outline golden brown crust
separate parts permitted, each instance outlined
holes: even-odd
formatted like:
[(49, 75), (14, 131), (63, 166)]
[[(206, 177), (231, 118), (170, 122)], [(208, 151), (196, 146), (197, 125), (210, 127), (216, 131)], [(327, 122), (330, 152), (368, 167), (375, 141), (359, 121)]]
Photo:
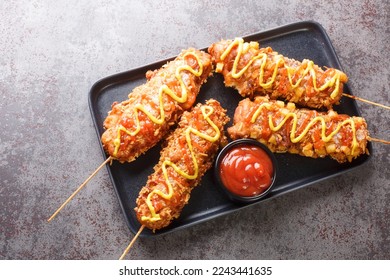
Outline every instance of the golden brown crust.
[[(170, 127), (176, 123), (178, 119), (184, 111), (190, 109), (194, 103), (202, 85), (212, 73), (212, 65), (210, 55), (202, 51), (191, 49), (183, 51), (176, 59), (166, 64), (158, 70), (150, 71), (146, 72), (147, 82), (135, 88), (129, 95), (129, 99), (120, 103), (114, 103), (104, 123), (104, 128), (106, 129), (101, 138), (105, 150), (111, 157), (122, 162), (130, 162), (153, 146), (163, 138), (169, 131)], [(182, 97), (182, 89), (179, 81), (176, 75), (177, 69), (187, 65), (196, 71), (200, 71), (200, 66), (196, 58), (197, 56), (203, 67), (203, 71), (199, 77), (187, 70), (180, 71), (180, 76), (187, 90), (188, 96), (186, 102), (179, 102), (175, 100), (167, 94), (162, 93), (162, 102), (164, 110), (164, 119), (162, 124), (155, 123), (144, 112), (134, 109), (141, 104), (150, 114), (157, 118), (161, 118), (160, 113), (160, 107), (159, 92), (162, 86), (167, 86), (176, 96)], [(140, 131), (135, 135), (131, 135), (122, 130), (118, 139), (118, 129), (125, 129), (130, 132), (134, 132), (138, 126), (139, 124)], [(117, 138), (121, 145), (114, 143)], [(136, 117), (140, 120), (138, 123)]]
[[(329, 156), (341, 163), (346, 161), (350, 161), (362, 154), (367, 153), (367, 147), (368, 136), (367, 125), (364, 119), (360, 117), (351, 117), (347, 115), (337, 113), (331, 110), (327, 112), (318, 112), (314, 110), (302, 109), (297, 109), (293, 103), (286, 104), (281, 101), (270, 100), (266, 97), (258, 97), (253, 101), (246, 99), (242, 100), (237, 107), (234, 117), (234, 125), (228, 129), (228, 134), (232, 139), (247, 138), (253, 138), (265, 144), (274, 152), (286, 152), (299, 154), (308, 157), (315, 158)], [(320, 119), (324, 119), (325, 129), (325, 135), (328, 136), (340, 126), (339, 131), (328, 141), (324, 141), (322, 134), (323, 125)], [(280, 129), (276, 130), (270, 127), (270, 118), (274, 127), (282, 123), (284, 119), (287, 119)], [(294, 113), (297, 118), (296, 126), (294, 129)], [(253, 119), (257, 111), (259, 113), (254, 122)], [(315, 119), (318, 119), (311, 125), (308, 124)], [(296, 138), (300, 141), (294, 142), (291, 140)], [(300, 135), (304, 135), (303, 139), (298, 139)], [(290, 135), (294, 130), (294, 138)], [(309, 127), (308, 131), (304, 132)]]
[[(301, 62), (285, 57), (274, 51), (270, 47), (260, 48), (258, 42), (243, 43), (242, 39), (239, 38), (235, 40), (225, 40), (212, 44), (207, 51), (212, 55), (213, 61), (216, 65), (216, 71), (223, 74), (226, 87), (235, 87), (242, 96), (252, 98), (257, 95), (268, 95), (274, 99), (282, 99), (293, 102), (305, 107), (316, 108), (326, 108), (330, 109), (334, 104), (338, 104), (342, 95), (343, 85), (348, 79), (344, 73), (338, 70), (331, 68), (322, 69), (311, 61), (306, 59)], [(238, 77), (233, 74), (244, 69), (248, 64), (250, 66)], [(241, 40), (242, 51), (239, 50), (239, 41)], [(236, 72), (234, 68), (235, 60), (237, 60)], [(276, 77), (272, 77), (276, 68)], [(328, 82), (329, 86), (321, 87)], [(223, 58), (225, 52), (229, 53)], [(265, 65), (261, 65), (265, 59)], [(313, 71), (306, 71), (311, 68)]]
[[(220, 146), (225, 144), (226, 138), (223, 132), (223, 128), (229, 119), (226, 115), (226, 110), (222, 108), (217, 100), (208, 100), (205, 105), (199, 104), (193, 108), (190, 112), (185, 112), (181, 118), (178, 128), (168, 136), (165, 146), (161, 152), (159, 163), (154, 168), (154, 173), (150, 175), (146, 184), (141, 190), (137, 202), (137, 206), (135, 209), (139, 222), (152, 230), (160, 229), (169, 225), (173, 219), (178, 218), (182, 209), (188, 202), (191, 190), (198, 185), (205, 172), (211, 168), (216, 153)], [(168, 177), (173, 189), (173, 194), (171, 198), (166, 199), (156, 194), (152, 194), (151, 201), (156, 213), (160, 215), (160, 219), (156, 221), (145, 220), (144, 217), (150, 218), (152, 214), (146, 202), (149, 194), (158, 190), (164, 193), (168, 193), (168, 187), (163, 170), (163, 165), (167, 160), (176, 165), (179, 169), (188, 174), (194, 174), (195, 170), (194, 162), (192, 158), (191, 150), (188, 144), (186, 136), (187, 130), (191, 128), (211, 137), (217, 135), (215, 130), (204, 117), (201, 108), (206, 105), (213, 108), (214, 112), (210, 115), (210, 119), (218, 128), (220, 135), (216, 141), (212, 142), (205, 139), (194, 133), (190, 133), (191, 144), (198, 167), (198, 176), (194, 179), (185, 178), (170, 166), (166, 166)]]

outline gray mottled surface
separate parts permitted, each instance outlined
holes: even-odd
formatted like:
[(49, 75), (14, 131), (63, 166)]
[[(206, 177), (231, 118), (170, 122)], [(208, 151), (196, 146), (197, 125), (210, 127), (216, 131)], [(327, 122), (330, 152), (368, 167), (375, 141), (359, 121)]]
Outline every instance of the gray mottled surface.
[[(301, 20), (315, 20), (323, 25), (331, 39), (345, 71), (350, 76), (349, 87), (355, 95), (389, 105), (390, 26), (389, 3), (380, 0), (296, 1), (93, 1), (25, 1), (10, 0), (0, 2), (0, 259), (117, 259), (132, 237), (126, 225), (106, 170), (101, 171), (51, 224), (45, 220), (63, 201), (102, 161), (102, 155), (89, 112), (87, 94), (93, 83), (106, 76), (176, 55), (182, 49), (190, 46), (200, 48), (220, 39), (241, 36)], [(363, 167), (343, 175), (223, 217), (161, 237), (138, 240), (127, 257), (136, 259), (390, 259), (390, 193), (389, 146), (373, 143), (375, 152), (370, 162)], [(389, 140), (389, 111), (359, 102), (360, 113), (366, 118), (373, 136)]]

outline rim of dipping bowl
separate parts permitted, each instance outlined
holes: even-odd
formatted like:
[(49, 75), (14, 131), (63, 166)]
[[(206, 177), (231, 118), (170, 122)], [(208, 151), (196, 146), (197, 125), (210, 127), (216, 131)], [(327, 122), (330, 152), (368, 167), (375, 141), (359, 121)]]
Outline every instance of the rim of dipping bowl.
[[(231, 141), (221, 150), (217, 156), (214, 168), (214, 176), (217, 182), (220, 187), (229, 198), (233, 201), (243, 203), (249, 203), (257, 201), (264, 197), (270, 192), (274, 185), (276, 179), (277, 173), (277, 161), (275, 156), (270, 150), (267, 146), (253, 139), (249, 139), (245, 138)], [(231, 192), (223, 183), (220, 174), (220, 166), (223, 159), (230, 150), (237, 147), (242, 145), (255, 146), (263, 150), (268, 156), (271, 160), (273, 167), (273, 175), (271, 179), (271, 183), (266, 190), (256, 195), (252, 196), (241, 196), (237, 194)]]

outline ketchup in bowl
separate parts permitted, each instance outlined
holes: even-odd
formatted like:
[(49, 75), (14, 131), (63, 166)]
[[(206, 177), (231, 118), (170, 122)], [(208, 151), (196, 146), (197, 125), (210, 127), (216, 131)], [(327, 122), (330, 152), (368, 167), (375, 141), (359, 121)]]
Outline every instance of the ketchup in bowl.
[(221, 152), (217, 158), (215, 169), (215, 174), (218, 181), (232, 199), (242, 201), (250, 202), (261, 198), (267, 193), (275, 180), (276, 166), (276, 162), (273, 154), (262, 144), (254, 140), (248, 139), (241, 139), (229, 143)]

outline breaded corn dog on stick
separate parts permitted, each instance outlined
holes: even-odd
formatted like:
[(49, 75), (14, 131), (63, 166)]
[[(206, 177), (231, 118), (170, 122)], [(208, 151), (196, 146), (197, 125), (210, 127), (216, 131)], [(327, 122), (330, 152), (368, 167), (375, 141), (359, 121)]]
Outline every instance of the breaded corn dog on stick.
[(159, 142), (169, 131), (172, 125), (176, 124), (183, 111), (190, 109), (194, 103), (202, 85), (210, 75), (212, 70), (211, 56), (203, 51), (193, 49), (183, 50), (175, 60), (169, 62), (159, 69), (154, 71), (147, 71), (146, 76), (148, 81), (144, 84), (137, 87), (130, 93), (127, 100), (120, 103), (114, 103), (111, 110), (104, 122), (104, 126), (106, 130), (102, 135), (101, 140), (105, 150), (112, 158), (121, 162), (130, 162)]
[(302, 155), (308, 157), (316, 158), (329, 156), (341, 163), (348, 161), (349, 162), (363, 154), (368, 153), (367, 147), (367, 143), (370, 139), (365, 120), (360, 117), (352, 117), (330, 110), (327, 112), (319, 112), (315, 110), (303, 109), (297, 109), (294, 103), (285, 103), (281, 101), (270, 100), (266, 97), (256, 97), (254, 101), (247, 99), (242, 100), (239, 104), (235, 112), (234, 119), (234, 125), (228, 129), (228, 134), (232, 139), (247, 138), (253, 138), (265, 144), (274, 152), (280, 153), (285, 152)]
[(104, 149), (109, 156), (67, 199), (52, 215), (48, 220), (50, 222), (73, 198), (105, 164), (113, 160), (121, 162), (131, 162), (154, 146), (163, 139), (185, 110), (189, 110), (193, 105), (202, 85), (212, 73), (212, 65), (211, 56), (205, 52), (190, 48), (181, 52), (174, 60), (167, 63), (157, 70), (146, 72), (147, 82), (137, 87), (128, 95), (128, 99), (120, 103), (114, 102), (111, 110), (103, 123), (105, 131), (100, 138)]
[(153, 230), (157, 230), (167, 226), (171, 223), (173, 219), (178, 218), (184, 206), (187, 204), (190, 197), (191, 190), (198, 185), (206, 171), (212, 167), (214, 158), (220, 146), (227, 141), (225, 136), (223, 127), (229, 120), (225, 111), (216, 100), (211, 99), (204, 104), (199, 104), (193, 108), (190, 112), (184, 112), (178, 127), (173, 133), (168, 136), (166, 145), (161, 152), (159, 163), (155, 166), (153, 174), (149, 176), (147, 183), (141, 190), (137, 202), (137, 206), (135, 209), (138, 221), (144, 226)]
[(260, 48), (258, 42), (245, 42), (241, 37), (234, 40), (225, 40), (213, 44), (208, 48), (208, 52), (212, 55), (213, 61), (216, 65), (216, 72), (222, 73), (224, 77), (225, 85), (237, 89), (241, 96), (252, 98), (256, 95), (268, 95), (273, 99), (281, 99), (298, 104), (305, 107), (316, 108), (326, 108), (330, 109), (334, 104), (338, 104), (343, 92), (343, 84), (347, 82), (348, 78), (344, 73), (339, 70), (331, 68), (322, 69), (311, 61), (306, 59), (301, 62), (285, 57), (274, 51), (270, 47)]

